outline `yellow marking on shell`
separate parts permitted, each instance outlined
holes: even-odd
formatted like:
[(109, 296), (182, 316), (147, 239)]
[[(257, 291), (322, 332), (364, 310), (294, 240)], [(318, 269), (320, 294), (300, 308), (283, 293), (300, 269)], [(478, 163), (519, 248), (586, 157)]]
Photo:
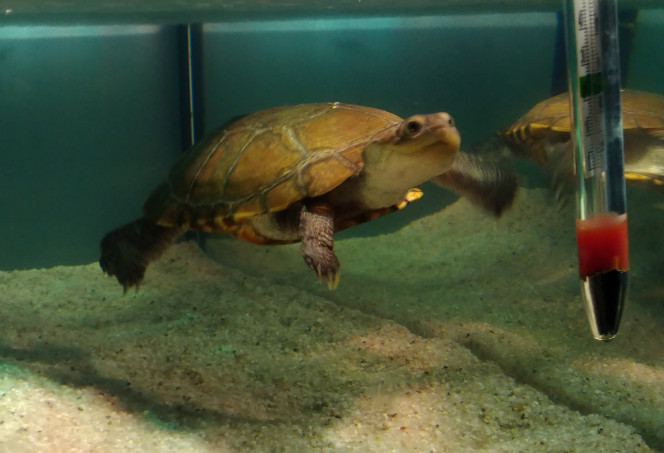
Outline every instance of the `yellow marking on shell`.
[(213, 217), (213, 221), (216, 226), (223, 228), (226, 226), (225, 217), (219, 216), (221, 215), (216, 215)]
[(635, 181), (647, 181), (652, 183), (656, 185), (664, 185), (664, 181), (663, 181), (637, 173), (629, 172), (625, 172), (625, 178), (626, 180)]
[[(527, 126), (527, 136), (524, 140), (526, 141), (538, 139), (545, 136), (550, 131), (556, 130), (554, 131), (565, 130), (554, 126), (545, 124), (536, 123), (532, 123)], [(569, 131), (569, 129), (566, 130)]]
[(520, 123), (512, 126), (505, 134), (506, 138), (513, 143), (518, 144), (525, 144), (527, 145), (546, 135), (548, 131), (553, 129), (547, 125), (532, 123), (526, 124)]
[(191, 229), (192, 215), (190, 208), (185, 206), (182, 206), (180, 212), (178, 213), (179, 215), (179, 220), (178, 224), (185, 230), (187, 230)]
[(232, 217), (235, 222), (242, 222), (248, 218), (253, 217), (264, 212), (265, 210), (262, 196), (257, 195), (244, 202), (237, 206), (237, 207), (233, 213)]
[(530, 137), (529, 129), (527, 125), (523, 126), (520, 126), (516, 131), (516, 136), (519, 142), (523, 143), (529, 141)]
[(208, 213), (197, 213), (198, 217), (196, 219), (196, 229), (201, 231), (208, 232), (214, 232), (214, 224), (211, 217)]
[(215, 230), (220, 229), (225, 232), (231, 232), (237, 228), (237, 224), (230, 218), (223, 214), (216, 214), (213, 218), (213, 222), (215, 226)]

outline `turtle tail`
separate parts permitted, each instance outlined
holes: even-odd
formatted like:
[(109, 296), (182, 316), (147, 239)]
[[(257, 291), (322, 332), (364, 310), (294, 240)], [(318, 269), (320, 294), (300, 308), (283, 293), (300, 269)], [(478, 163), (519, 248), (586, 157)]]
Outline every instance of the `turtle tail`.
[(160, 226), (144, 218), (141, 218), (108, 233), (102, 240), (100, 245), (101, 255), (99, 262), (102, 270), (110, 276), (115, 276), (119, 283), (123, 285), (124, 291), (133, 286), (138, 290), (148, 264), (160, 257), (163, 253), (183, 231), (178, 228)]
[(431, 181), (441, 186), (454, 191), (460, 195), (469, 199), (472, 203), (481, 207), (496, 216), (500, 216), (504, 210), (510, 207), (515, 197), (518, 186), (516, 175), (512, 172), (501, 168), (495, 163), (486, 161), (475, 155), (459, 152), (451, 168), (444, 174), (434, 177)]

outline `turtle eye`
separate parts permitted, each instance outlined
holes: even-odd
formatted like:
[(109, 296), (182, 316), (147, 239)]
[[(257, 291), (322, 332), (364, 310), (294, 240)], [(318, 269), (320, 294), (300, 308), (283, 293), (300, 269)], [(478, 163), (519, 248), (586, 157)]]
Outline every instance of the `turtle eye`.
[(405, 131), (409, 134), (407, 135), (413, 136), (420, 132), (422, 128), (422, 124), (420, 120), (413, 119), (406, 122), (405, 127)]

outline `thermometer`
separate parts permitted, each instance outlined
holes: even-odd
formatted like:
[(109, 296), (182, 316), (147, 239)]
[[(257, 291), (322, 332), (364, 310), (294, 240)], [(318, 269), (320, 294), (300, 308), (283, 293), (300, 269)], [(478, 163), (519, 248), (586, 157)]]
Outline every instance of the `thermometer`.
[(578, 180), (578, 195), (576, 227), (579, 268), (582, 289), (581, 293), (593, 336), (598, 340), (609, 341), (617, 334), (625, 302), (629, 267), (624, 172), (623, 133), (620, 100), (620, 66), (618, 50), (617, 0), (564, 0), (571, 113), (573, 120), (572, 140), (575, 152), (576, 169)]

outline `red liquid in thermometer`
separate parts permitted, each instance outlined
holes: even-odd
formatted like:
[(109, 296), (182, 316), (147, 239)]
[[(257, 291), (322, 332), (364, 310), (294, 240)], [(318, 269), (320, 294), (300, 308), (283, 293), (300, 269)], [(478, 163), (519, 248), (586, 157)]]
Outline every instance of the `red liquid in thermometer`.
[(629, 266), (628, 251), (627, 220), (627, 214), (603, 214), (576, 221), (577, 244), (578, 249), (579, 274), (582, 279), (599, 272), (608, 272), (614, 270), (627, 271)]

